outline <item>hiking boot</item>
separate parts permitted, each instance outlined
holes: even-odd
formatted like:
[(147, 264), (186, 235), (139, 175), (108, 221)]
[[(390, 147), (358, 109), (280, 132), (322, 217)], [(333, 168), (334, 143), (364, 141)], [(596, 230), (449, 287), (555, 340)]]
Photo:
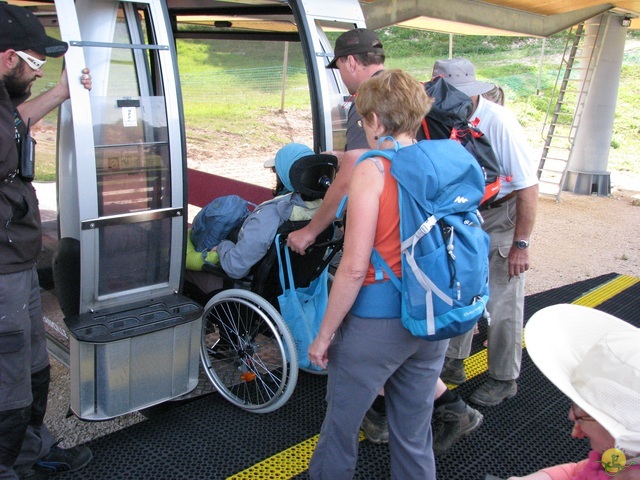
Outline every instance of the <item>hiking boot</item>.
[(445, 382), (450, 384), (459, 385), (466, 382), (467, 378), (464, 366), (464, 361), (461, 359), (446, 358), (440, 376), (441, 380)]
[(515, 380), (511, 380), (503, 381), (490, 378), (471, 395), (469, 399), (474, 404), (485, 406), (495, 406), (516, 395), (517, 391), (517, 385)]
[(433, 446), (434, 454), (439, 455), (445, 452), (460, 439), (467, 436), (480, 427), (483, 421), (483, 415), (478, 411), (470, 407), (460, 398), (454, 402), (445, 404), (434, 409), (433, 417), (434, 421), (433, 434)]
[(49, 478), (49, 474), (37, 473), (33, 470), (29, 470), (26, 474), (19, 475), (19, 480), (44, 480)]
[(60, 472), (75, 471), (85, 467), (92, 459), (92, 452), (87, 446), (78, 446), (67, 449), (63, 449), (54, 444), (47, 455), (36, 462), (32, 467), (34, 472), (37, 477), (44, 474), (49, 475), (55, 474)]
[(361, 425), (361, 428), (364, 433), (366, 438), (372, 443), (377, 444), (388, 443), (389, 437), (387, 418), (385, 414), (381, 414), (370, 408), (366, 413)]

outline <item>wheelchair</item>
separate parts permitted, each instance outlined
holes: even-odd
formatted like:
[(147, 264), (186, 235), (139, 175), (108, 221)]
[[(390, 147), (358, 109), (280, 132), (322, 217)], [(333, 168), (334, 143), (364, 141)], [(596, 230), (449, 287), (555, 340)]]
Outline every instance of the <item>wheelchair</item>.
[[(303, 227), (307, 222), (287, 221), (279, 228), (277, 237), (261, 261), (254, 266), (248, 276), (239, 280), (228, 277), (219, 265), (205, 265), (203, 270), (222, 279), (222, 287), (204, 305), (202, 340), (200, 355), (203, 368), (209, 380), (220, 394), (234, 405), (253, 413), (269, 413), (283, 406), (295, 390), (299, 370), (295, 340), (279, 311), (277, 298), (282, 292), (279, 277), (279, 261), (276, 249), (286, 249), (286, 234)], [(333, 224), (323, 231), (303, 256), (291, 252), (291, 266), (296, 287), (305, 287), (326, 269), (343, 246), (340, 224)], [(322, 198), (335, 175), (337, 160), (331, 155), (312, 155), (297, 161), (290, 173), (291, 181), (295, 189), (310, 198)]]

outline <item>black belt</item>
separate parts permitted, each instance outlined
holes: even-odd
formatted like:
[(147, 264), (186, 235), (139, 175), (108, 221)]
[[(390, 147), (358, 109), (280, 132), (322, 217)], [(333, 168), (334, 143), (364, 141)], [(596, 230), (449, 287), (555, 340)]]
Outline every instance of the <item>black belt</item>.
[(493, 202), (485, 208), (490, 209), (497, 208), (501, 206), (509, 200), (515, 197), (516, 195), (516, 191), (512, 191), (512, 192), (501, 198)]

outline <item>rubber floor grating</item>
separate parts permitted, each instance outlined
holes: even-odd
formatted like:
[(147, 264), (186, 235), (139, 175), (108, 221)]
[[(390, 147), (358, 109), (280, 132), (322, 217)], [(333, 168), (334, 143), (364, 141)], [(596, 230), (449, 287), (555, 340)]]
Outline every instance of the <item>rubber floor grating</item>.
[[(56, 475), (56, 479), (89, 479), (93, 480), (146, 479), (176, 480), (181, 479), (308, 479), (306, 468), (324, 416), (324, 397), (326, 377), (301, 372), (293, 396), (284, 406), (272, 413), (263, 415), (247, 413), (233, 406), (216, 393), (204, 396), (161, 410), (147, 420), (87, 443), (94, 453), (94, 460), (81, 471)], [(451, 450), (436, 458), (437, 480), (482, 480), (487, 473), (502, 478), (530, 473), (542, 467), (586, 458), (589, 448), (588, 441), (572, 439), (567, 414), (571, 403), (534, 366), (525, 351), (517, 396), (496, 407), (479, 407), (485, 418), (483, 425), (473, 434), (454, 445)], [(559, 303), (595, 302), (594, 307), (617, 316), (640, 327), (640, 279), (610, 274), (526, 297), (525, 320), (542, 307)], [(389, 478), (389, 447), (361, 441), (355, 478), (368, 480)], [(455, 390), (466, 399), (487, 377), (484, 370)], [(481, 353), (486, 327), (482, 326), (474, 342), (474, 352)]]

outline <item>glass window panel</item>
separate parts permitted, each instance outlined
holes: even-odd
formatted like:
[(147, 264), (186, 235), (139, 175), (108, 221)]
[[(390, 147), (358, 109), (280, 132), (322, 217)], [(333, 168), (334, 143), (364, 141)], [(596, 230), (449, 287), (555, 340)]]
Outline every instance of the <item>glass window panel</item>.
[[(325, 75), (328, 77), (327, 82), (331, 89), (330, 94), (331, 114), (333, 149), (337, 151), (344, 150), (346, 143), (346, 125), (348, 110), (354, 105), (349, 96), (344, 94), (337, 90), (336, 85), (342, 85), (343, 91), (348, 92), (344, 86), (339, 73), (338, 69), (325, 69)], [(325, 48), (324, 53), (328, 53), (333, 51), (333, 46), (337, 37), (343, 32), (354, 28), (353, 23), (330, 22), (317, 20), (316, 23), (325, 33), (329, 41), (330, 45), (323, 45)], [(333, 59), (333, 55), (327, 58), (327, 63)]]
[(274, 174), (263, 166), (264, 161), (274, 156), (278, 149), (289, 142), (298, 142), (313, 147), (312, 115), (307, 74), (301, 46), (299, 42), (239, 40), (224, 40), (177, 40), (177, 46), (187, 135), (189, 167), (271, 188), (275, 182)]
[(160, 220), (119, 225), (114, 225), (101, 228), (99, 234), (99, 258), (106, 260), (100, 263), (98, 295), (106, 295), (168, 282), (169, 277), (170, 253), (171, 218), (165, 218)]
[(111, 43), (130, 44), (132, 48), (90, 47), (103, 49), (102, 57), (108, 62), (107, 84), (102, 90), (104, 97), (95, 92), (91, 97), (95, 149), (96, 179), (99, 217), (116, 216), (107, 226), (102, 226), (99, 231), (98, 280), (98, 296), (106, 295), (168, 282), (169, 277), (171, 234), (171, 218), (165, 218), (141, 222), (132, 220), (125, 215), (171, 207), (171, 175), (166, 106), (160, 82), (154, 83), (151, 74), (151, 61), (158, 62), (157, 52), (139, 48), (134, 45), (153, 43), (144, 36), (147, 29), (140, 23), (146, 19), (145, 11), (128, 9), (121, 2)]
[(96, 166), (99, 216), (129, 213), (152, 209), (170, 207), (170, 163), (164, 97), (139, 98), (128, 98), (104, 97), (92, 99), (92, 104), (96, 150)]

